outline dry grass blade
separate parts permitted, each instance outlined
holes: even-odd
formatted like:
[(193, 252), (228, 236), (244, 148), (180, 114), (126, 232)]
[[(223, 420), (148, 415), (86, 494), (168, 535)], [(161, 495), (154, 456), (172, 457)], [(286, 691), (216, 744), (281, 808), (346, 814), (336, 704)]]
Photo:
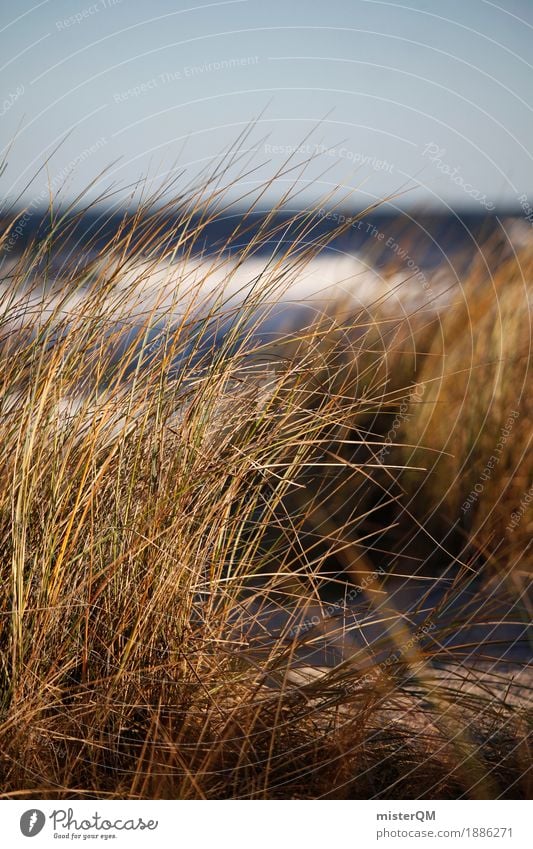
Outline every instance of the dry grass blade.
[[(523, 628), (530, 610), (523, 584), (524, 559), (513, 565), (531, 527), (525, 509), (511, 541), (497, 547), (493, 539), (505, 533), (508, 505), (530, 486), (528, 385), (529, 329), (522, 307), (522, 271), (532, 263), (504, 266), (497, 280), (499, 327), (495, 330), (491, 296), (451, 309), (446, 319), (423, 309), (397, 315), (387, 295), (399, 288), (386, 280), (364, 308), (357, 297), (319, 298), (281, 333), (282, 305), (295, 298), (329, 239), (317, 225), (317, 208), (288, 217), (291, 193), (257, 225), (254, 215), (263, 186), (226, 242), (207, 254), (203, 241), (208, 223), (232, 209), (223, 188), (225, 173), (241, 154), (233, 150), (204, 183), (172, 201), (163, 189), (125, 219), (103, 247), (95, 236), (87, 255), (71, 246), (84, 211), (50, 209), (51, 231), (3, 260), (0, 287), (0, 749), (2, 796), (173, 798), (472, 797), (527, 794), (530, 680), (525, 659)], [(512, 402), (521, 409), (511, 446), (452, 543), (447, 533)], [(473, 569), (506, 575), (492, 602), (488, 580), (474, 605), (468, 589)], [(465, 358), (465, 324), (476, 325), (474, 350)], [(450, 414), (458, 424), (453, 446), (447, 438)], [(232, 248), (239, 239), (245, 244), (236, 259)], [(502, 494), (502, 474), (514, 467)], [(512, 654), (516, 633), (522, 654)]]

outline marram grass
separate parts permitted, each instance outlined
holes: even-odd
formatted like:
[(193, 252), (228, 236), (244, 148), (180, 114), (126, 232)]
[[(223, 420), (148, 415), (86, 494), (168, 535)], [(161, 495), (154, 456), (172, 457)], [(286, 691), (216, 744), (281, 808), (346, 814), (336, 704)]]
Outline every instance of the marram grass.
[[(342, 595), (353, 585), (380, 622), (390, 619), (377, 602), (390, 592), (392, 574), (424, 574), (428, 540), (453, 523), (510, 408), (523, 405), (502, 459), (460, 528), (459, 543), (440, 542), (440, 571), (454, 567), (452, 589), (497, 557), (491, 547), (532, 478), (528, 451), (528, 343), (521, 270), (531, 268), (531, 255), (499, 269), (496, 302), (483, 278), (464, 285), (474, 303), (459, 305), (442, 321), (422, 314), (397, 317), (379, 301), (366, 312), (338, 303), (284, 340), (260, 342), (260, 324), (297, 274), (325, 245), (313, 232), (314, 210), (295, 215), (296, 239), (287, 247), (272, 215), (242, 250), (242, 262), (262, 243), (276, 244), (251, 290), (237, 306), (224, 246), (191, 275), (206, 223), (225, 207), (218, 179), (171, 203), (180, 245), (168, 247), (161, 213), (147, 200), (131, 222), (83, 266), (72, 253), (55, 279), (46, 260), (59, 252), (70, 220), (58, 212), (49, 236), (9, 255), (3, 266), (0, 315), (0, 786), (3, 797), (97, 798), (481, 798), (529, 794), (530, 678), (516, 687), (498, 667), (473, 674), (453, 656), (438, 675), (430, 671), (443, 635), (427, 615), (432, 641), (419, 641), (399, 616), (387, 641), (363, 667), (348, 656), (330, 669), (301, 668), (293, 661), (302, 644), (312, 650), (316, 629), (269, 637), (259, 651), (248, 635), (262, 628), (259, 612), (265, 599), (287, 609)], [(496, 568), (515, 578), (529, 557), (522, 550), (532, 517), (527, 516), (503, 546)], [(208, 267), (230, 287), (206, 296)], [(422, 386), (413, 415), (390, 425)], [(171, 260), (172, 280), (160, 275), (164, 259)], [(486, 294), (487, 305), (476, 302), (473, 285)], [(455, 423), (451, 458), (448, 417)]]

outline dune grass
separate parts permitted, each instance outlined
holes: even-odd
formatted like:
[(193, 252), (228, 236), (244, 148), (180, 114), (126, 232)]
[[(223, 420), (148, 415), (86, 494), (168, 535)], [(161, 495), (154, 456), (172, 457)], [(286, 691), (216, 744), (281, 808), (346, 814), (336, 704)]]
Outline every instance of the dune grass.
[[(418, 406), (401, 434), (405, 440), (436, 449), (435, 462), (422, 481), (409, 473), (406, 477), (406, 485), (414, 499), (413, 507), (422, 522), (431, 525), (435, 532), (456, 537), (458, 550), (476, 549), (481, 560), (490, 561), (492, 569), (507, 574), (511, 561), (527, 572), (531, 572), (530, 557), (527, 551), (531, 538), (533, 515), (525, 509), (527, 495), (533, 481), (530, 445), (532, 436), (531, 363), (531, 298), (533, 254), (528, 250), (505, 262), (493, 273), (482, 266), (474, 269), (465, 281), (453, 307), (444, 315), (426, 358), (418, 373), (418, 379), (427, 385), (424, 404)], [(416, 456), (404, 451), (404, 461), (412, 464)]]
[[(357, 584), (371, 609), (379, 592), (387, 594), (389, 573), (428, 571), (426, 551), (440, 532), (442, 571), (454, 564), (454, 586), (471, 577), (473, 550), (478, 569), (493, 561), (492, 540), (503, 534), (520, 491), (533, 479), (528, 454), (528, 333), (523, 286), (531, 255), (502, 267), (490, 285), (478, 269), (465, 284), (465, 300), (442, 318), (391, 315), (381, 302), (355, 313), (338, 303), (307, 327), (273, 345), (257, 341), (257, 328), (300, 269), (321, 251), (325, 240), (314, 236), (315, 209), (294, 216), (292, 244), (287, 245), (272, 216), (241, 252), (243, 261), (264, 244), (276, 245), (251, 291), (237, 308), (224, 246), (210, 258), (213, 269), (227, 268), (228, 287), (207, 298), (203, 276), (190, 274), (190, 262), (201, 253), (202, 227), (189, 222), (224, 213), (224, 195), (218, 175), (172, 204), (144, 200), (134, 218), (84, 266), (73, 250), (56, 280), (50, 273), (49, 258), (59, 255), (71, 223), (64, 213), (55, 213), (51, 235), (31, 242), (4, 265), (0, 314), (0, 650), (0, 789), (3, 797), (97, 798), (483, 798), (529, 794), (529, 678), (512, 698), (512, 679), (499, 674), (471, 676), (460, 663), (449, 664), (439, 677), (429, 671), (439, 640), (410, 642), (410, 626), (396, 623), (393, 641), (403, 657), (362, 668), (348, 658), (330, 670), (295, 677), (293, 653), (317, 634), (271, 637), (259, 653), (248, 638), (264, 599), (289, 607), (308, 601), (319, 605)], [(447, 536), (512, 405), (523, 404), (505, 452), (452, 545)], [(527, 515), (499, 551), (496, 569), (515, 576), (532, 517)], [(179, 252), (162, 227), (170, 208), (175, 216)], [(153, 279), (165, 259), (173, 260), (174, 277)], [(239, 224), (244, 243), (250, 218), (244, 213)]]

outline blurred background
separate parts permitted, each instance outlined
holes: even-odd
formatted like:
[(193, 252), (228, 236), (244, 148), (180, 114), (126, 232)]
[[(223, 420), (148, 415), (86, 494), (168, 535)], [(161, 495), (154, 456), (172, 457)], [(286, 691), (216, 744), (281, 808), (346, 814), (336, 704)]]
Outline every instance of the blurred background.
[[(11, 204), (45, 207), (51, 190), (71, 200), (92, 181), (92, 197), (113, 186), (124, 199), (136, 180), (176, 175), (178, 186), (206, 169), (253, 123), (243, 147), (250, 150), (248, 172), (239, 191), (271, 178), (292, 153), (298, 163), (313, 158), (298, 180), (302, 207), (340, 185), (347, 194), (346, 205), (357, 210), (394, 194), (389, 211), (414, 207), (431, 211), (459, 210), (483, 215), (503, 211), (533, 221), (533, 176), (531, 142), (533, 131), (531, 41), (533, 33), (533, 4), (528, 0), (468, 0), (408, 0), (332, 0), (328, 3), (239, 0), (193, 3), (189, 0), (154, 0), (149, 5), (119, 0), (22, 2), (5, 8), (0, 32), (2, 64), (1, 106), (4, 170), (2, 197)], [(262, 202), (267, 206), (280, 198), (295, 174), (276, 177)]]

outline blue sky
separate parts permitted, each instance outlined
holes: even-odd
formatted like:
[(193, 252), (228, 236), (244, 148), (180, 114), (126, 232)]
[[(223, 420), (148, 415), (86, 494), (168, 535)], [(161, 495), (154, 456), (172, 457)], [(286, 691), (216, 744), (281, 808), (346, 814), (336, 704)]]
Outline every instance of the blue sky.
[[(315, 3), (305, 0), (227, 0), (223, 2), (100, 0), (47, 0), (35, 4), (23, 1), (4, 10), (0, 29), (2, 78), (1, 112), (4, 154), (10, 145), (2, 195), (16, 197), (59, 143), (59, 148), (22, 197), (27, 204), (46, 198), (48, 183), (70, 198), (108, 167), (97, 188), (112, 184), (125, 188), (140, 178), (185, 169), (188, 180), (216, 158), (254, 118), (256, 123), (245, 144), (256, 171), (247, 178), (247, 187), (271, 176), (297, 146), (296, 162), (316, 154), (300, 181), (302, 203), (313, 201), (339, 184), (352, 193), (351, 206), (365, 206), (381, 197), (409, 189), (395, 204), (481, 209), (519, 206), (524, 195), (533, 204), (533, 59), (533, 3), (529, 0), (470, 0), (383, 2), (376, 0), (337, 0)], [(288, 177), (275, 180), (267, 199), (273, 199), (286, 189)]]

